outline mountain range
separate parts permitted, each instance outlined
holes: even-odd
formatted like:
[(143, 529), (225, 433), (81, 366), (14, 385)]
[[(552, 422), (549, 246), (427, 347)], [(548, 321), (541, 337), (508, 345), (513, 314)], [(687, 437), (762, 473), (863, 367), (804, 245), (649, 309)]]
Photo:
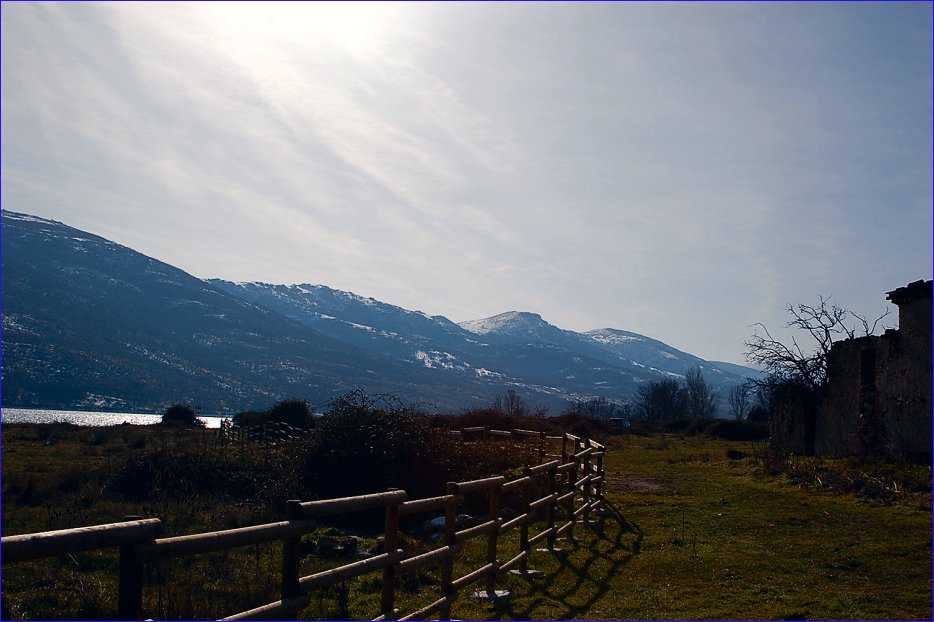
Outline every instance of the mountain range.
[(426, 409), (452, 412), (487, 404), (512, 387), (530, 404), (560, 412), (569, 401), (599, 397), (624, 402), (643, 382), (679, 376), (699, 365), (709, 383), (722, 392), (757, 372), (738, 365), (707, 361), (636, 333), (610, 327), (581, 333), (555, 327), (536, 313), (517, 311), (457, 324), (441, 316), (431, 316), (321, 285), (288, 285), (204, 280), (108, 240), (54, 221), (4, 210), (2, 214), (2, 406), (158, 410), (175, 401), (201, 405), (205, 414), (227, 414), (252, 408), (266, 408), (279, 398), (300, 397), (315, 405), (357, 388), (371, 395), (388, 394)]

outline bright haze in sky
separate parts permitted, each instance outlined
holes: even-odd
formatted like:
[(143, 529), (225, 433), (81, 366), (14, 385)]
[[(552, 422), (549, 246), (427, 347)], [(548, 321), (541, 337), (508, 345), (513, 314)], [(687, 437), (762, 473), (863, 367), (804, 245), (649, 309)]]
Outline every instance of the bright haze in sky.
[(639, 332), (704, 358), (740, 362), (755, 321), (779, 330), (786, 322), (785, 303), (816, 302), (819, 293), (872, 317), (889, 307), (883, 293), (932, 274), (932, 16), (930, 3), (521, 4), (505, 3), (259, 3), (2, 3), (2, 200), (4, 209), (30, 213), (91, 231), (207, 279), (321, 284), (462, 322), (512, 310), (534, 311), (561, 328), (579, 330), (612, 327)]

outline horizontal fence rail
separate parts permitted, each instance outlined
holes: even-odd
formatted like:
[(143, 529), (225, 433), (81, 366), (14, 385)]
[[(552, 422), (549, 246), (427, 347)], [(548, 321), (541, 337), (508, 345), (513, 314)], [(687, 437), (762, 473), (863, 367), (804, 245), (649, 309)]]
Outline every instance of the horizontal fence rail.
[[(317, 501), (287, 501), (284, 521), (184, 536), (160, 537), (163, 525), (159, 519), (131, 517), (122, 522), (31, 534), (2, 537), (2, 563), (20, 562), (98, 549), (120, 548), (117, 614), (120, 619), (143, 619), (144, 567), (163, 561), (263, 543), (282, 542), (281, 599), (230, 615), (225, 620), (268, 619), (293, 619), (312, 602), (311, 592), (369, 573), (381, 572), (380, 615), (373, 620), (415, 620), (437, 615), (439, 620), (449, 620), (451, 608), (466, 587), (485, 579), (486, 594), (495, 594), (496, 574), (510, 570), (525, 573), (532, 546), (545, 540), (548, 550), (554, 550), (556, 538), (564, 533), (571, 539), (577, 517), (585, 519), (603, 503), (603, 444), (570, 434), (549, 437), (542, 432), (526, 430), (502, 431), (479, 427), (461, 429), (462, 438), (539, 440), (540, 463), (526, 468), (522, 476), (512, 480), (498, 476), (448, 484), (444, 495), (409, 501), (406, 491), (398, 490)], [(380, 509), (385, 513), (384, 553), (304, 576), (300, 572), (302, 536), (317, 529), (317, 518)], [(440, 567), (440, 596), (433, 602), (402, 617), (395, 605), (395, 577), (429, 565)], [(444, 511), (443, 532), (437, 548), (408, 556), (400, 547), (399, 517)], [(462, 576), (454, 577), (455, 558), (469, 540), (486, 538), (486, 562)], [(470, 527), (457, 528), (458, 511), (469, 495), (485, 495), (489, 502), (486, 520)], [(498, 538), (519, 528), (519, 549), (506, 561), (498, 558)], [(520, 496), (520, 510), (508, 520), (503, 517), (500, 505), (503, 494)], [(537, 513), (543, 513), (546, 527), (537, 534), (528, 534)], [(559, 442), (561, 447), (556, 459), (546, 461), (548, 445)]]
[(111, 548), (152, 538), (160, 532), (162, 526), (160, 519), (142, 519), (108, 524), (51, 531), (39, 533), (3, 537), (1, 554), (3, 562), (19, 562), (104, 548)]

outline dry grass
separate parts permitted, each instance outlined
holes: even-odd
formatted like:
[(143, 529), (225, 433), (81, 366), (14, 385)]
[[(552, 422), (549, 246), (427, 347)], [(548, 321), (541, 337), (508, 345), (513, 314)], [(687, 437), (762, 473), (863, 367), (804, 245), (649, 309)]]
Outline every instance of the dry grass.
[[(781, 469), (750, 443), (670, 435), (612, 437), (606, 462), (608, 515), (589, 527), (577, 526), (579, 541), (561, 543), (568, 556), (534, 552), (528, 566), (546, 572), (546, 578), (534, 581), (511, 575), (498, 578), (497, 587), (511, 591), (511, 599), (494, 604), (463, 597), (454, 606), (452, 616), (463, 619), (931, 619), (931, 509), (930, 470), (891, 465), (857, 465), (847, 462), (793, 460)], [(164, 494), (133, 501), (113, 489), (114, 476), (140, 456), (161, 454), (168, 474), (172, 455), (191, 451), (195, 457), (212, 453), (209, 439), (173, 431), (3, 425), (3, 534), (114, 521), (127, 514), (156, 515), (173, 525), (168, 534), (237, 526), (278, 518), (281, 506), (261, 486), (266, 474), (295, 472), (294, 456), (246, 452), (224, 458), (231, 477), (248, 467), (257, 487), (242, 485), (243, 496), (223, 485), (163, 487)], [(145, 615), (161, 618), (219, 617), (278, 598), (279, 546), (267, 545), (172, 562), (147, 570)], [(115, 553), (104, 551), (3, 567), (3, 617), (13, 619), (62, 618), (103, 619), (115, 615)], [(377, 572), (320, 592), (303, 615), (308, 618), (339, 619), (374, 617), (378, 612), (379, 576)], [(438, 597), (438, 570), (429, 568), (400, 579), (396, 605), (407, 613)], [(320, 539), (350, 536), (348, 526), (334, 525), (306, 537), (302, 573), (342, 564), (346, 558), (321, 556)], [(483, 542), (475, 542), (457, 556), (457, 575), (481, 566), (485, 559)], [(518, 550), (514, 531), (500, 541), (499, 557), (506, 560)], [(362, 549), (375, 545), (376, 530), (357, 531)]]

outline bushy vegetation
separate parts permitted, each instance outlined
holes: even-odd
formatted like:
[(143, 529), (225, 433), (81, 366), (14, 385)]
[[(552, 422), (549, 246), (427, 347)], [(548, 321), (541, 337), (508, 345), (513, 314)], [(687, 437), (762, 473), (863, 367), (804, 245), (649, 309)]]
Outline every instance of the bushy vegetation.
[[(408, 489), (412, 485), (422, 488), (419, 475), (425, 475), (430, 480), (432, 472), (423, 468), (430, 460), (444, 460), (444, 447), (440, 434), (423, 418), (414, 416), (405, 409), (393, 405), (381, 406), (344, 399), (335, 402), (331, 411), (324, 416), (312, 443), (308, 449), (304, 467), (305, 483), (309, 491), (322, 498), (352, 495), (384, 490), (391, 487)], [(437, 481), (424, 482), (437, 494)], [(445, 471), (443, 464), (438, 464), (438, 471)]]
[(307, 401), (295, 398), (277, 401), (269, 410), (259, 411), (247, 411), (236, 414), (233, 418), (233, 424), (243, 427), (249, 427), (260, 426), (272, 423), (283, 423), (297, 429), (312, 429), (315, 424), (315, 416)]
[(162, 417), (161, 425), (166, 426), (204, 427), (205, 423), (198, 418), (195, 412), (190, 406), (182, 404), (176, 404), (167, 408)]
[(413, 414), (411, 409), (390, 398), (379, 399), (369, 398), (359, 393), (353, 393), (331, 402), (329, 411), (322, 417), (305, 455), (304, 466), (304, 483), (309, 493), (322, 498), (360, 494), (395, 488), (405, 489), (413, 499), (442, 494), (447, 481), (464, 481), (493, 474), (507, 474), (525, 465), (534, 463), (537, 457), (530, 446), (517, 445), (509, 451), (491, 452), (477, 445), (463, 443), (436, 425), (437, 419)]
[[(491, 452), (477, 444), (460, 442), (432, 417), (417, 415), (393, 399), (376, 399), (357, 392), (333, 401), (322, 415), (312, 418), (306, 402), (286, 399), (264, 412), (267, 421), (316, 424), (315, 433), (278, 444), (265, 442), (234, 442), (221, 436), (220, 431), (180, 424), (86, 428), (65, 424), (4, 427), (4, 431), (20, 435), (44, 450), (67, 444), (69, 453), (49, 455), (54, 468), (17, 461), (14, 454), (4, 453), (4, 514), (17, 517), (5, 525), (19, 531), (54, 529), (113, 520), (127, 514), (160, 516), (174, 533), (188, 533), (210, 526), (213, 530), (280, 518), (285, 499), (313, 499), (376, 492), (392, 488), (406, 489), (412, 497), (440, 495), (447, 481), (464, 481), (493, 474), (511, 474), (539, 458), (532, 444), (515, 443), (508, 451)], [(194, 412), (186, 407), (166, 411), (183, 413), (176, 421), (184, 421)], [(506, 430), (520, 425), (496, 419)]]
[(473, 409), (457, 415), (439, 415), (434, 418), (436, 425), (450, 429), (461, 429), (471, 427), (486, 427), (503, 430), (517, 428), (538, 431), (553, 431), (554, 429), (550, 422), (551, 418), (531, 417), (527, 415), (511, 416), (493, 407)]

